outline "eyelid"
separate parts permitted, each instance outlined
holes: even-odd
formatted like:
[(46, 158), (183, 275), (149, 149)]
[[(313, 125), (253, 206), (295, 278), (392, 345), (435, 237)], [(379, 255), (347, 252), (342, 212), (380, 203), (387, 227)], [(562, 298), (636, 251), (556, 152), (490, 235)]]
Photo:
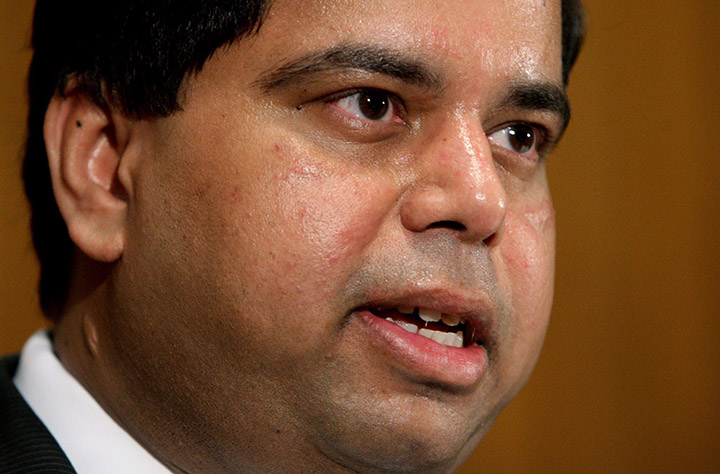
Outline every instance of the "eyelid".
[[(406, 124), (407, 111), (404, 102), (395, 94), (384, 89), (373, 87), (356, 87), (331, 94), (320, 99), (318, 99), (327, 104), (331, 104), (360, 93), (367, 92), (376, 92), (386, 95), (392, 106), (395, 114), (400, 120), (393, 123)], [(363, 118), (359, 116), (354, 116), (352, 118), (378, 124), (383, 123), (382, 121), (374, 121)]]
[[(491, 129), (486, 135), (490, 140), (491, 135), (514, 126), (526, 126), (535, 130), (536, 136), (535, 144), (533, 148), (539, 160), (544, 160), (552, 150), (558, 140), (554, 133), (546, 126), (538, 123), (521, 120), (517, 120), (504, 123)], [(523, 153), (519, 153), (511, 150), (506, 151), (517, 154), (521, 156), (529, 156)]]

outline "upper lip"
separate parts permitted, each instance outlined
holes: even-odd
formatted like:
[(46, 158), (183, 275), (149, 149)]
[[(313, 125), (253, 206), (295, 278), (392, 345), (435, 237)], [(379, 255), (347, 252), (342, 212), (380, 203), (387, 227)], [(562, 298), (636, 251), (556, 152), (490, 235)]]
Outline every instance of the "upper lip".
[(496, 312), (488, 295), (483, 292), (449, 288), (441, 286), (433, 287), (415, 288), (402, 291), (382, 291), (382, 294), (370, 295), (365, 303), (355, 308), (355, 310), (363, 308), (373, 309), (384, 308), (418, 308), (460, 316), (466, 323), (467, 328), (474, 336), (474, 340), (483, 345), (490, 343), (496, 322)]

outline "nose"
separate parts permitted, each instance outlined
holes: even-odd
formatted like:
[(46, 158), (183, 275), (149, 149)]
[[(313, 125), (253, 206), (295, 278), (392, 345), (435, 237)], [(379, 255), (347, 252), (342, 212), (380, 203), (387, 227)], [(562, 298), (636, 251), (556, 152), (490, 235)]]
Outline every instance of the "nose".
[(423, 232), (433, 229), (444, 229), (454, 232), (462, 240), (483, 242), (489, 246), (496, 246), (502, 238), (507, 210), (506, 192), (493, 159), (490, 144), (479, 124), (473, 126), (472, 119), (464, 120), (462, 116), (455, 116), (433, 131), (420, 146), (422, 150), (417, 154), (415, 180), (401, 198), (400, 215), (403, 226), (413, 232)]

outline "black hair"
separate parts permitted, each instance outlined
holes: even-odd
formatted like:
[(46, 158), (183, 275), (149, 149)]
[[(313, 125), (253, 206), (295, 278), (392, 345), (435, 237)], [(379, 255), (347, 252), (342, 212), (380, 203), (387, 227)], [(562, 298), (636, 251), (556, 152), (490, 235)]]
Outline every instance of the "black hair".
[(68, 290), (74, 249), (53, 194), (43, 134), (43, 125), (46, 109), (53, 95), (64, 93), (70, 79), (76, 81), (86, 94), (102, 107), (113, 106), (133, 118), (165, 117), (179, 109), (178, 94), (182, 82), (188, 75), (199, 71), (214, 52), (220, 47), (254, 32), (259, 28), (266, 8), (267, 0), (74, 0), (68, 1), (38, 0), (35, 7), (32, 42), (34, 52), (28, 80), (29, 100), (28, 133), (23, 170), (25, 191), (30, 203), (33, 242), (40, 264), (39, 294), (42, 311), (52, 320), (61, 314)]
[(567, 86), (571, 69), (575, 63), (579, 54), (584, 40), (585, 32), (585, 21), (584, 12), (581, 0), (562, 0), (562, 70), (563, 82)]
[[(270, 0), (72, 0), (68, 1), (38, 0), (35, 8), (32, 42), (34, 52), (28, 80), (29, 100), (28, 133), (23, 169), (25, 191), (30, 204), (33, 242), (40, 264), (39, 292), (41, 308), (48, 318), (57, 319), (62, 313), (69, 288), (74, 249), (53, 194), (43, 134), (44, 115), (51, 99), (56, 93), (63, 94), (71, 79), (102, 108), (113, 107), (134, 118), (165, 117), (180, 109), (178, 94), (183, 81), (191, 74), (199, 72), (217, 49), (258, 31)], [(579, 52), (584, 30), (583, 12), (579, 0), (562, 0), (563, 80), (567, 83), (569, 72)]]

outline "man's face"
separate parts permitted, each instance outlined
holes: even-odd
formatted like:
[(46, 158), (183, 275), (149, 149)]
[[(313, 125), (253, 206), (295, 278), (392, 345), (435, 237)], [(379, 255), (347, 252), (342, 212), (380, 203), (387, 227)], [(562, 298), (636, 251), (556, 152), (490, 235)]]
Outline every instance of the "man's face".
[[(473, 0), (450, 2), (427, 0), (318, 1), (276, 0), (258, 34), (217, 52), (200, 73), (189, 78), (180, 99), (184, 109), (168, 118), (137, 123), (139, 139), (130, 143), (132, 183), (124, 253), (115, 274), (113, 306), (118, 315), (106, 324), (124, 381), (137, 395), (136, 403), (156, 412), (154, 429), (193, 444), (193, 450), (246, 473), (292, 457), (296, 472), (375, 471), (446, 472), (458, 466), (527, 379), (539, 353), (550, 313), (554, 259), (554, 214), (546, 180), (544, 154), (564, 125), (561, 74), (559, 2), (539, 0)], [(424, 319), (444, 318), (427, 326), (437, 341), (401, 327), (426, 329)]]

